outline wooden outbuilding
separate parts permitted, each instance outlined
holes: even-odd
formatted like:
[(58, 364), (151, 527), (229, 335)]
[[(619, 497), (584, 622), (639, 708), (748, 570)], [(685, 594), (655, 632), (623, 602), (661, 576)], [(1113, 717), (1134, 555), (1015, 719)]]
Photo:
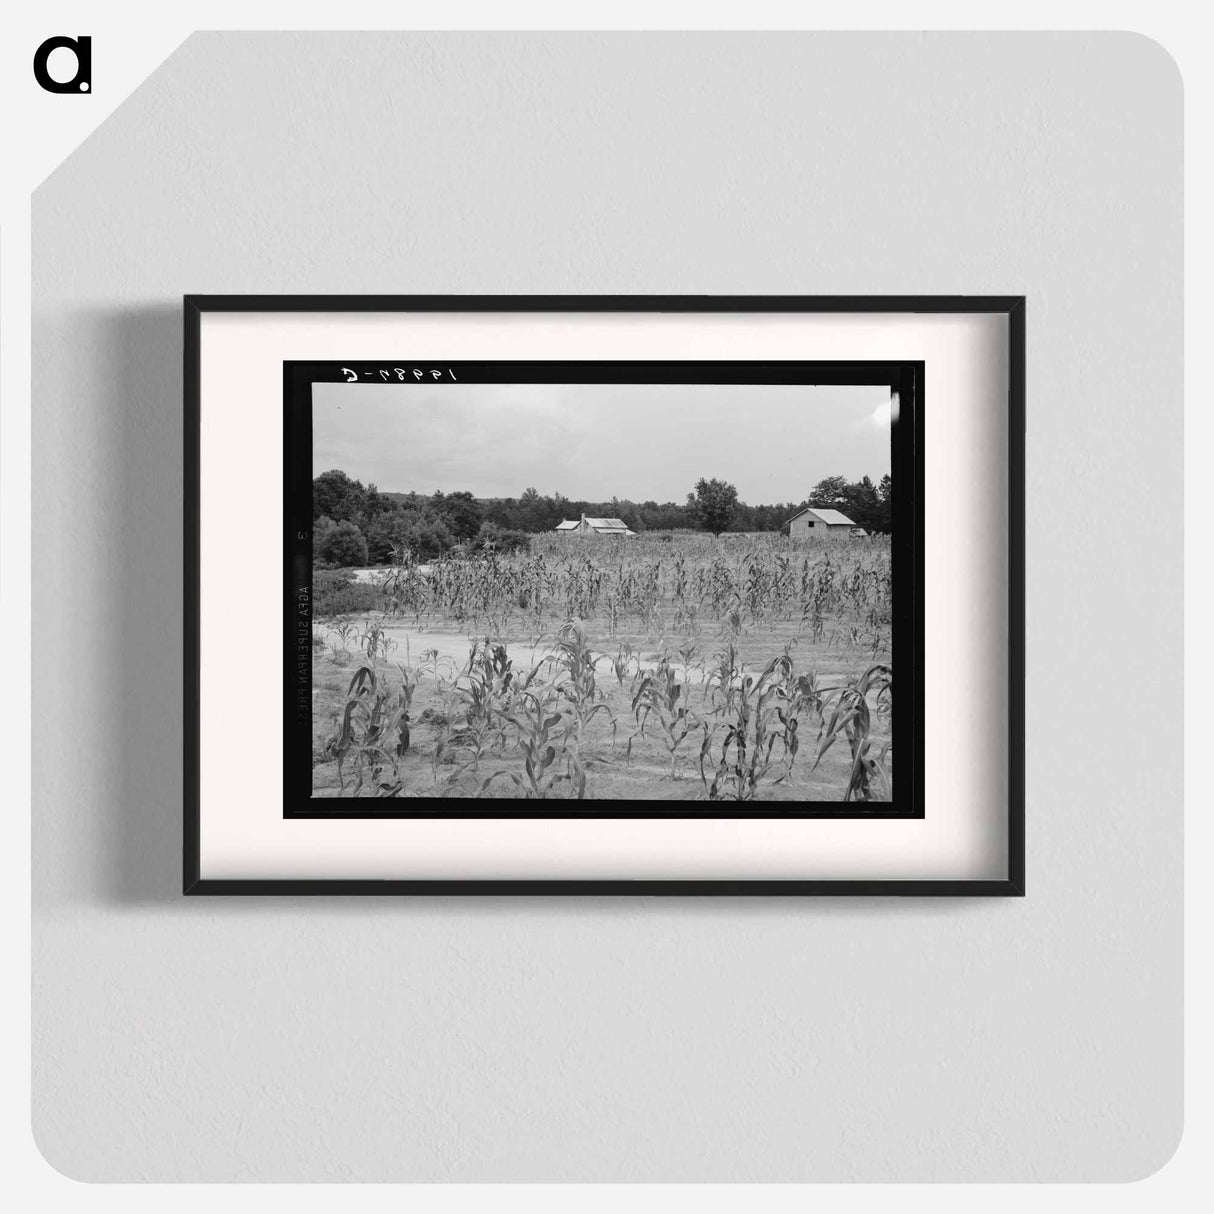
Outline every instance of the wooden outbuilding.
[(788, 522), (790, 538), (808, 538), (824, 535), (834, 538), (840, 537), (846, 538), (854, 533), (865, 534), (852, 520), (838, 510), (818, 507), (812, 507), (802, 510)]

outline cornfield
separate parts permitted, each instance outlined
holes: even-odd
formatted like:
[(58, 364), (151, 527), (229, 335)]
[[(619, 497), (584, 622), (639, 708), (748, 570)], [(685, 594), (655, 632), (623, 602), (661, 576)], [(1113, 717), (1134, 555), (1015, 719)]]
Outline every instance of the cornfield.
[(539, 536), (531, 552), (422, 564), (407, 561), (372, 575), (379, 603), (371, 616), (316, 621), (313, 654), (314, 796), (593, 798), (882, 801), (890, 798), (892, 771), (892, 587), (890, 542), (883, 538), (794, 542), (779, 536), (647, 535), (625, 540)]

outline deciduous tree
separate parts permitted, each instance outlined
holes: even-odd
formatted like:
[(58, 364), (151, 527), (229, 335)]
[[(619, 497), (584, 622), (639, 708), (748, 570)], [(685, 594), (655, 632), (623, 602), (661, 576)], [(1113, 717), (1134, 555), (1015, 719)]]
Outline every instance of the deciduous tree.
[(733, 485), (715, 478), (709, 479), (702, 478), (696, 483), (694, 494), (689, 494), (687, 508), (697, 526), (718, 536), (727, 529), (736, 509), (738, 494)]
[(340, 567), (363, 567), (368, 563), (368, 548), (366, 540), (357, 526), (349, 520), (336, 521), (323, 517), (317, 523), (313, 537), (315, 559)]

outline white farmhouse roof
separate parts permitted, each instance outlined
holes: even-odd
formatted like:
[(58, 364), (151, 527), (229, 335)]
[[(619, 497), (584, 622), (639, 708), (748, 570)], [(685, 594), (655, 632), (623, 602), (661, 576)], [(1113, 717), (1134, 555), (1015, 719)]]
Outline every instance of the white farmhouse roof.
[(828, 525), (838, 525), (855, 526), (854, 522), (841, 512), (833, 509), (813, 507), (804, 509), (796, 514), (790, 522), (807, 514), (811, 515), (818, 521)]
[(598, 518), (585, 516), (580, 520), (566, 520), (558, 524), (555, 530), (559, 532), (566, 532), (580, 530), (584, 525), (588, 529), (598, 535), (614, 535), (631, 536), (636, 534), (623, 521), (617, 518)]

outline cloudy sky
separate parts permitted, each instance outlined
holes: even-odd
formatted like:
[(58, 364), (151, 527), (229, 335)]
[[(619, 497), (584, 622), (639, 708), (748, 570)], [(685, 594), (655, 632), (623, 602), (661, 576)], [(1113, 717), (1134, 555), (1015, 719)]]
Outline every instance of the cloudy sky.
[(314, 475), (335, 468), (384, 491), (432, 493), (467, 489), (479, 497), (518, 497), (527, 486), (575, 499), (683, 501), (701, 475), (734, 483), (742, 500), (752, 504), (802, 500), (819, 480), (835, 474), (854, 480), (868, 474), (875, 483), (890, 470), (889, 389), (879, 386), (540, 384), (333, 384), (314, 384), (313, 429)]

